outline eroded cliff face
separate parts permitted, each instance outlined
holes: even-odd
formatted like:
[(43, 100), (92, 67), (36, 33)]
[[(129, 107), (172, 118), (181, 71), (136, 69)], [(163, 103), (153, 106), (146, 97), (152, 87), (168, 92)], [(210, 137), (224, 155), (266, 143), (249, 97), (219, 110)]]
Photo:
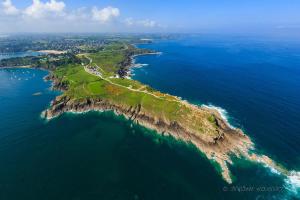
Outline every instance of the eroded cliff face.
[[(106, 100), (99, 98), (95, 98), (73, 99), (65, 95), (61, 95), (51, 102), (50, 108), (43, 112), (43, 116), (48, 119), (58, 116), (66, 112), (76, 112), (99, 111), (106, 111), (110, 110), (119, 115), (123, 115), (127, 118), (145, 127), (155, 130), (159, 133), (168, 134), (175, 138), (194, 145), (209, 158), (217, 162), (222, 167), (222, 175), (227, 182), (231, 183), (231, 179), (229, 170), (226, 164), (231, 163), (230, 155), (242, 156), (246, 154), (253, 144), (248, 137), (239, 129), (232, 129), (220, 115), (217, 111), (208, 109), (209, 108), (194, 107), (194, 109), (198, 109), (207, 112), (211, 112), (215, 117), (217, 128), (218, 136), (209, 136), (203, 133), (191, 132), (187, 124), (180, 124), (175, 121), (167, 121), (164, 119), (147, 113), (140, 104), (135, 106), (118, 105)], [(54, 88), (65, 89), (59, 81), (54, 82)]]
[(47, 81), (52, 81), (52, 89), (54, 90), (67, 91), (68, 89), (68, 82), (65, 82), (57, 78), (53, 73), (49, 73), (48, 75), (44, 77), (44, 80)]

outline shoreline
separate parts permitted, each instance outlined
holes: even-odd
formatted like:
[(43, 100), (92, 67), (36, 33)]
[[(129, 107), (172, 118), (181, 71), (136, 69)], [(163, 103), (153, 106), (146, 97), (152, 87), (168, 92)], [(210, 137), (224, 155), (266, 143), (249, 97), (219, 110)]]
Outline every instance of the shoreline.
[(229, 121), (229, 119), (227, 111), (221, 107), (210, 104), (206, 105), (208, 104), (203, 104), (199, 106), (205, 107), (209, 109), (213, 109), (217, 111), (218, 111), (218, 112), (223, 119), (225, 122), (226, 120), (227, 125), (231, 128), (233, 129), (237, 129), (238, 127), (233, 126)]
[(130, 65), (126, 67), (128, 67), (128, 71), (125, 77), (129, 79), (131, 79), (133, 74), (132, 75), (132, 70), (134, 70), (134, 68), (141, 68), (145, 66), (137, 67), (134, 66), (137, 64), (135, 58), (140, 56), (155, 55), (161, 55), (164, 53), (162, 52), (153, 52), (149, 53), (137, 54), (130, 56)]

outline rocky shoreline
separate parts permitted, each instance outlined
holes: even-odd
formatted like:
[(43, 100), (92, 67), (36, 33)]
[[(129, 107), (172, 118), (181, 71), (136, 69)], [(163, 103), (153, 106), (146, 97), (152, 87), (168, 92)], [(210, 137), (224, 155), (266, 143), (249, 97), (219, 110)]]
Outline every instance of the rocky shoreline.
[(136, 54), (128, 55), (127, 54), (127, 58), (121, 64), (120, 70), (118, 72), (119, 77), (127, 78), (131, 78), (131, 69), (134, 68), (135, 64), (135, 57), (139, 56), (150, 55), (158, 55), (162, 53), (160, 52), (154, 52), (150, 51), (152, 52), (145, 52)]
[[(199, 112), (211, 112), (215, 117), (218, 132), (218, 136), (214, 137), (190, 131), (189, 128), (184, 125), (180, 124), (175, 121), (167, 121), (152, 115), (144, 111), (142, 106), (138, 105), (134, 107), (130, 107), (123, 105), (118, 105), (104, 99), (98, 98), (73, 99), (65, 95), (61, 95), (51, 102), (50, 107), (42, 113), (42, 116), (47, 119), (51, 119), (60, 115), (66, 112), (74, 112), (79, 113), (91, 111), (113, 111), (115, 114), (124, 116), (128, 119), (147, 128), (157, 131), (159, 134), (168, 135), (187, 143), (191, 143), (197, 147), (200, 151), (206, 155), (208, 159), (213, 160), (221, 166), (223, 178), (230, 184), (232, 181), (228, 167), (228, 163), (231, 163), (230, 155), (243, 156), (247, 154), (248, 150), (252, 148), (253, 144), (248, 136), (245, 135), (241, 130), (232, 128), (227, 124), (226, 120), (222, 118), (218, 111), (208, 108), (196, 106), (183, 101), (181, 102), (195, 109), (199, 110)], [(53, 81), (53, 89), (64, 91), (67, 89), (67, 85), (56, 79), (53, 75), (50, 75), (45, 79)]]

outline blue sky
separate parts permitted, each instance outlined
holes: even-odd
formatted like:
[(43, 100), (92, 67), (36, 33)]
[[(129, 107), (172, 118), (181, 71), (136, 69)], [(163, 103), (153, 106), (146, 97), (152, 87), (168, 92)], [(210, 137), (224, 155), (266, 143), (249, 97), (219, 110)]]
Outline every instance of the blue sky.
[(300, 26), (300, 0), (180, 0), (104, 0), (7, 0), (1, 0), (0, 25), (0, 31), (5, 32), (46, 32), (51, 31), (64, 32), (68, 31), (75, 32), (198, 32), (219, 33), (217, 32), (232, 33), (290, 34), (293, 35), (299, 34)]

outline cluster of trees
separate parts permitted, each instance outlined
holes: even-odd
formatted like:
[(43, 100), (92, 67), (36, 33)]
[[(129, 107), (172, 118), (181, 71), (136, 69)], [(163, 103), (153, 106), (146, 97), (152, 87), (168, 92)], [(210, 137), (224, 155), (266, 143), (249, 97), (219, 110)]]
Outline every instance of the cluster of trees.
[(66, 53), (68, 54), (58, 55), (48, 55), (44, 58), (39, 59), (38, 62), (34, 63), (33, 66), (34, 67), (48, 69), (54, 69), (57, 67), (64, 66), (70, 64), (81, 64), (82, 62), (82, 60), (75, 55), (70, 53)]
[(4, 59), (0, 60), (0, 67), (15, 67), (31, 65), (33, 63), (37, 63), (39, 59), (40, 58), (32, 56), (29, 56), (25, 57), (20, 57)]

